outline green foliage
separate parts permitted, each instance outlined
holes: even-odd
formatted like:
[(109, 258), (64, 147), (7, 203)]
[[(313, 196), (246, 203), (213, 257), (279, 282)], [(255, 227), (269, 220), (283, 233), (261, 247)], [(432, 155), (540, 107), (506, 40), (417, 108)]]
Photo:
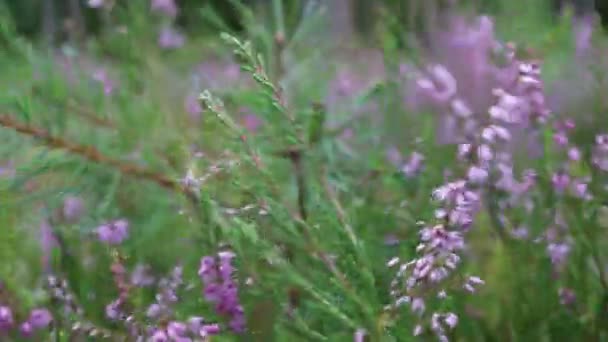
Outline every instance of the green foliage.
[[(250, 328), (244, 341), (347, 341), (357, 329), (365, 329), (371, 341), (411, 341), (416, 316), (405, 308), (393, 315), (386, 312), (393, 273), (385, 264), (391, 257), (412, 258), (419, 240), (417, 222), (432, 218), (435, 207), (428, 197), (444, 180), (444, 171), (455, 164), (454, 147), (435, 144), (435, 117), (405, 109), (397, 79), (387, 76), (350, 99), (352, 109), (374, 103), (385, 121), (376, 126), (364, 120), (345, 120), (325, 105), (327, 44), (320, 40), (316, 51), (309, 46), (323, 30), (323, 16), (316, 12), (305, 17), (290, 2), (274, 1), (274, 14), (263, 17), (253, 8), (230, 1), (246, 26), (241, 32), (226, 24), (215, 4), (183, 1), (184, 19), (191, 24), (200, 20), (213, 28), (190, 26), (190, 33), (211, 31), (213, 37), (194, 38), (179, 51), (161, 51), (156, 45), (156, 24), (141, 0), (116, 8), (112, 18), (126, 30), (120, 34), (109, 29), (84, 43), (53, 52), (19, 37), (12, 21), (0, 7), (0, 46), (9, 47), (0, 54), (0, 115), (42, 130), (76, 148), (31, 133), (17, 134), (15, 127), (0, 127), (0, 167), (10, 160), (15, 164), (15, 177), (0, 176), (0, 276), (21, 318), (33, 307), (53, 304), (40, 290), (43, 272), (38, 237), (40, 223), (49, 220), (66, 245), (54, 248), (50, 268), (68, 280), (89, 320), (101, 327), (118, 331), (120, 327), (104, 318), (105, 306), (117, 296), (109, 268), (118, 253), (130, 270), (139, 263), (151, 264), (156, 276), (166, 275), (177, 262), (184, 265), (187, 287), (179, 294), (185, 298), (176, 309), (178, 319), (199, 315), (221, 321), (202, 297), (196, 273), (201, 257), (229, 247), (236, 253), (240, 292)], [(451, 337), (456, 341), (518, 340), (606, 340), (606, 288), (599, 280), (605, 270), (589, 271), (589, 263), (598, 262), (605, 267), (606, 209), (601, 175), (592, 186), (601, 196), (588, 205), (557, 198), (550, 185), (555, 156), (548, 152), (536, 161), (542, 192), (534, 199), (540, 208), (564, 208), (576, 242), (566, 278), (555, 281), (546, 252), (531, 242), (500, 242), (492, 233), (492, 218), (482, 213), (477, 219), (478, 228), (470, 238), (471, 250), (465, 273), (480, 274), (486, 283), (478, 295), (449, 297), (444, 308), (460, 313), (460, 324)], [(551, 24), (540, 1), (514, 24), (508, 3), (495, 1), (487, 7), (496, 10), (498, 31), (506, 38), (543, 48), (548, 79), (556, 81), (572, 56), (571, 28), (566, 22)], [(183, 107), (191, 87), (190, 72), (199, 61), (202, 49), (214, 56), (234, 55), (243, 73), (235, 85), (195, 89), (203, 109), (199, 119), (190, 118)], [(389, 3), (379, 12), (392, 20), (378, 23), (387, 64), (396, 64), (406, 53), (405, 31)], [(386, 147), (393, 145), (425, 155), (426, 171), (418, 178), (405, 178), (385, 158)], [(101, 224), (124, 216), (130, 223), (129, 239), (119, 247), (108, 247), (97, 241), (94, 229)], [(67, 194), (85, 198), (86, 214), (74, 224), (55, 219)], [(550, 223), (543, 211), (513, 214), (535, 234), (545, 230)], [(103, 65), (116, 83), (111, 94), (104, 94), (103, 86), (90, 75)], [(563, 286), (576, 291), (579, 305), (574, 310), (560, 304), (557, 292)], [(154, 300), (155, 289), (139, 289), (131, 297), (143, 309)], [(239, 109), (248, 107), (263, 123), (256, 131), (248, 130)], [(587, 111), (595, 117), (605, 113), (599, 89)], [(177, 186), (189, 172), (198, 180), (190, 189)], [(573, 173), (583, 176), (595, 172), (582, 160)], [(590, 131), (575, 132), (588, 151)], [(347, 128), (357, 132), (351, 141), (341, 137)], [(134, 173), (136, 166), (151, 171), (152, 177)], [(399, 244), (386, 244), (388, 235), (399, 238)], [(545, 132), (545, 149), (552, 141), (551, 132)], [(407, 25), (421, 25), (415, 15)], [(68, 324), (56, 334), (70, 334)], [(284, 42), (277, 40), (276, 31), (284, 33)], [(86, 154), (102, 155), (95, 161)], [(234, 340), (223, 336), (212, 341)], [(0, 304), (10, 303), (2, 294)]]

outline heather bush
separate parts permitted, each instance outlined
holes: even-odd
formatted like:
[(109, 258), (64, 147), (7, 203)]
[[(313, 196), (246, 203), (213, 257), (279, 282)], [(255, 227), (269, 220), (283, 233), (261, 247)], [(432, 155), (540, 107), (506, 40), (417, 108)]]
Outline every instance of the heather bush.
[[(442, 2), (441, 6), (424, 9), (426, 33), (419, 35), (394, 20), (376, 22), (372, 36), (340, 35), (325, 2), (309, 2), (300, 8), (277, 0), (265, 11), (233, 1), (245, 27), (235, 32), (207, 7), (165, 0), (134, 0), (121, 7), (110, 1), (87, 1), (88, 10), (104, 19), (99, 33), (50, 47), (20, 36), (13, 15), (0, 5), (1, 68), (0, 117), (0, 256), (0, 341), (381, 341), (608, 340), (608, 262), (606, 256), (608, 220), (608, 129), (605, 125), (605, 40), (595, 15), (575, 16), (568, 12), (554, 22), (544, 1), (534, 1), (514, 22), (512, 2), (499, 2), (501, 10), (489, 16), (468, 3)], [(201, 29), (183, 29), (177, 19), (186, 10), (201, 12)], [(400, 18), (388, 3), (380, 7), (387, 18)]]

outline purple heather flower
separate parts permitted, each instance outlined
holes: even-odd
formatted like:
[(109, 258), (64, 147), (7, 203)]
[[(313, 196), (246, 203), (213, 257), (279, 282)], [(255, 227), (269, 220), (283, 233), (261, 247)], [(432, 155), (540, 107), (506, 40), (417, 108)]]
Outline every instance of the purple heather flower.
[(234, 317), (229, 321), (229, 326), (231, 330), (237, 333), (242, 333), (245, 331), (246, 327), (246, 322), (244, 314), (242, 307), (238, 306), (237, 309), (233, 310), (230, 314)]
[(125, 219), (122, 219), (101, 225), (96, 230), (99, 240), (108, 244), (115, 245), (122, 243), (128, 236), (128, 223)]
[(388, 161), (392, 164), (396, 166), (398, 166), (402, 163), (403, 159), (403, 158), (400, 152), (396, 147), (392, 146), (386, 150), (386, 157)]
[(188, 319), (188, 329), (192, 332), (197, 334), (199, 332), (203, 325), (204, 321), (203, 317), (193, 316)]
[(200, 332), (201, 332), (201, 336), (216, 335), (221, 331), (220, 326), (217, 324), (205, 324), (207, 325), (203, 325), (203, 326)]
[(105, 95), (109, 95), (113, 92), (115, 87), (114, 83), (110, 78), (107, 72), (104, 68), (100, 68), (93, 72), (92, 77), (94, 80), (102, 84), (104, 92)]
[(468, 172), (467, 177), (471, 182), (476, 184), (480, 184), (484, 183), (487, 179), (489, 175), (488, 171), (483, 168), (474, 165), (470, 167)]
[(248, 113), (244, 115), (242, 119), (243, 125), (248, 131), (253, 133), (257, 131), (262, 124), (262, 122), (258, 116), (254, 114), (250, 113)]
[(177, 14), (178, 10), (174, 0), (151, 0), (151, 7), (152, 11), (158, 12), (163, 14), (169, 17), (174, 18)]
[(356, 330), (354, 334), (354, 342), (364, 342), (367, 334), (365, 330), (365, 329), (360, 328)]
[(40, 329), (45, 328), (50, 324), (53, 319), (51, 313), (46, 309), (35, 309), (31, 311), (27, 321), (30, 323), (32, 328), (36, 330)]
[(581, 199), (588, 200), (590, 200), (592, 197), (588, 190), (588, 181), (584, 180), (576, 179), (571, 182), (572, 189), (573, 195)]
[(560, 131), (562, 132), (557, 132), (553, 137), (554, 142), (560, 147), (564, 147), (568, 145), (569, 141), (566, 132)]
[(568, 288), (559, 288), (558, 292), (560, 299), (560, 303), (565, 306), (572, 306), (576, 301), (576, 295), (572, 289)]
[(185, 37), (178, 31), (171, 27), (165, 27), (160, 31), (158, 38), (158, 44), (161, 48), (166, 49), (175, 49), (179, 48), (183, 46), (185, 42)]
[(547, 251), (553, 265), (559, 268), (564, 264), (567, 257), (570, 251), (570, 246), (565, 243), (550, 243), (547, 247)]
[(152, 335), (149, 341), (152, 342), (169, 342), (169, 338), (164, 330), (158, 329), (152, 334)]
[(0, 177), (12, 177), (15, 175), (15, 171), (14, 164), (11, 160), (7, 162), (3, 162), (0, 166)]
[(513, 230), (512, 230), (511, 234), (514, 238), (521, 239), (527, 239), (529, 236), (529, 232), (527, 228), (525, 227), (520, 227)]
[(554, 188), (556, 192), (561, 193), (562, 193), (566, 190), (570, 183), (570, 178), (568, 174), (561, 172), (557, 172), (559, 173), (554, 173), (552, 177), (552, 183)]
[(191, 119), (195, 121), (199, 120), (201, 115), (203, 111), (197, 95), (190, 94), (192, 95), (187, 96), (185, 100), (185, 109), (186, 111), (189, 115)]
[(74, 196), (67, 196), (64, 200), (62, 211), (63, 217), (64, 220), (69, 223), (75, 223), (79, 220), (83, 213), (85, 208), (82, 199), (78, 197)]
[(579, 149), (574, 147), (573, 147), (568, 150), (568, 158), (572, 161), (579, 161), (581, 158), (581, 153)]
[(412, 152), (412, 153), (406, 163), (401, 167), (401, 171), (408, 177), (413, 177), (419, 174), (422, 170), (424, 166), (424, 161), (425, 159), (423, 155), (417, 152)]
[(200, 267), (198, 273), (204, 283), (209, 283), (215, 281), (216, 277), (215, 264), (215, 259), (210, 256), (206, 256), (202, 258)]
[(183, 273), (183, 267), (180, 265), (176, 265), (172, 271), (169, 277), (164, 278), (159, 281), (159, 290), (156, 296), (156, 302), (149, 306), (146, 315), (155, 320), (172, 315), (172, 307), (178, 300), (177, 292), (179, 288), (183, 283), (182, 277)]
[(593, 22), (593, 18), (587, 15), (575, 21), (574, 25), (575, 37), (576, 52), (578, 56), (584, 55), (591, 47), (592, 43), (592, 39), (594, 28)]
[(340, 138), (346, 140), (348, 140), (354, 137), (354, 131), (351, 127), (344, 129), (340, 135)]
[(596, 138), (596, 142), (595, 146), (593, 150), (592, 159), (593, 164), (598, 168), (603, 171), (608, 171), (608, 135), (598, 135)]
[(151, 286), (154, 282), (154, 277), (149, 274), (150, 270), (148, 266), (142, 264), (138, 264), (133, 271), (131, 275), (131, 283), (135, 286), (142, 287)]
[(485, 282), (481, 279), (479, 277), (473, 276), (469, 276), (471, 277), (468, 277), (464, 285), (463, 286), (464, 289), (471, 293), (475, 293), (477, 291), (476, 286), (483, 285)]
[(238, 298), (238, 290), (237, 285), (232, 278), (235, 270), (232, 264), (235, 254), (230, 251), (223, 251), (218, 253), (218, 260), (212, 257), (206, 256), (201, 259), (201, 265), (198, 273), (204, 285), (203, 293), (206, 300), (216, 304), (215, 310), (221, 315), (230, 317), (229, 327), (235, 332), (239, 333), (245, 331), (245, 321), (244, 312)]
[(11, 309), (7, 306), (0, 306), (0, 331), (4, 331), (8, 330), (12, 328), (14, 323), (13, 316)]
[(458, 323), (458, 316), (455, 314), (450, 312), (445, 315), (444, 316), (444, 321), (448, 326), (450, 328), (454, 328)]
[(26, 337), (31, 337), (34, 331), (34, 329), (29, 321), (25, 321), (27, 322), (24, 322), (20, 325), (19, 330), (22, 335)]
[(116, 300), (110, 303), (111, 304), (106, 305), (105, 310), (106, 317), (112, 320), (116, 320), (120, 318), (122, 312), (120, 309), (120, 305), (123, 303), (119, 300)]
[(411, 303), (411, 308), (413, 312), (418, 314), (421, 315), (424, 313), (425, 309), (425, 304), (423, 299), (419, 298), (414, 298)]
[(173, 321), (168, 324), (167, 329), (167, 333), (170, 338), (174, 340), (180, 339), (181, 338), (185, 338), (188, 333), (188, 329), (187, 325), (181, 322), (177, 322)]
[(146, 316), (153, 319), (156, 319), (160, 317), (163, 311), (163, 309), (161, 305), (157, 303), (152, 303), (148, 308), (146, 312)]

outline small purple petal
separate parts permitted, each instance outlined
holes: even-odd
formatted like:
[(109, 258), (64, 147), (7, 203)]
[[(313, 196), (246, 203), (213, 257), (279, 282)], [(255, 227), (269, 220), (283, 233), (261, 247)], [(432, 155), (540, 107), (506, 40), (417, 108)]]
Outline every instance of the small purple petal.
[(29, 315), (28, 321), (31, 325), (33, 329), (38, 330), (47, 327), (51, 322), (53, 318), (50, 312), (46, 309), (35, 309), (30, 312), (30, 317)]

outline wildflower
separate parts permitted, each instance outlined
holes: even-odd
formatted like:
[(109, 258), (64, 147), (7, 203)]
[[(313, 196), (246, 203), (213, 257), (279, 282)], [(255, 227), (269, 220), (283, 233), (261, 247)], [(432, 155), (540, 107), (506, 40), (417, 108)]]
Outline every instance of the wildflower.
[(221, 330), (218, 324), (206, 324), (208, 325), (203, 325), (203, 326), (200, 331), (200, 333), (201, 337), (205, 337), (211, 335), (215, 335), (219, 334), (220, 330)]
[(424, 313), (425, 309), (425, 304), (423, 299), (419, 298), (414, 298), (416, 299), (413, 299), (411, 304), (411, 308), (414, 313), (419, 313), (417, 314), (422, 315)]
[(82, 199), (78, 197), (74, 196), (67, 196), (64, 200), (62, 211), (62, 216), (64, 220), (68, 223), (74, 223), (78, 221), (82, 215), (84, 211), (84, 205)]
[(568, 145), (568, 138), (565, 132), (557, 132), (553, 137), (554, 142), (560, 147), (563, 147)]
[(12, 328), (14, 323), (12, 311), (8, 306), (0, 306), (0, 331), (4, 331), (8, 330)]
[(576, 301), (576, 295), (572, 289), (568, 288), (559, 288), (558, 292), (560, 299), (560, 303), (565, 306), (572, 306)]
[(29, 316), (27, 320), (30, 324), (33, 329), (36, 330), (40, 329), (45, 328), (50, 324), (53, 318), (50, 312), (46, 309), (42, 309), (38, 308), (40, 309), (35, 309), (31, 311)]
[(473, 115), (472, 111), (462, 99), (454, 99), (451, 103), (451, 108), (453, 113), (460, 117), (465, 118), (467, 118)]
[(492, 160), (494, 156), (494, 154), (489, 146), (485, 144), (481, 144), (478, 148), (477, 152), (477, 156), (479, 160), (487, 162)]
[(133, 271), (131, 275), (131, 284), (140, 287), (144, 287), (152, 285), (154, 281), (154, 277), (149, 274), (150, 269), (146, 265), (138, 264)]
[(588, 190), (588, 180), (575, 179), (570, 183), (572, 189), (573, 195), (581, 199), (586, 200), (590, 200), (592, 197)]
[(567, 257), (570, 251), (570, 246), (565, 243), (550, 243), (547, 247), (547, 251), (551, 260), (552, 264), (558, 267), (562, 266), (564, 264)]
[(171, 18), (174, 18), (177, 14), (178, 10), (174, 0), (151, 0), (151, 10), (165, 15)]
[(419, 153), (414, 151), (410, 156), (407, 162), (401, 167), (401, 171), (408, 177), (413, 177), (420, 173), (424, 166), (424, 161), (425, 159), (423, 155)]
[(473, 183), (479, 184), (484, 183), (487, 179), (489, 174), (486, 170), (480, 167), (473, 165), (475, 166), (471, 166), (468, 172), (467, 176), (469, 180)]
[(167, 335), (173, 340), (177, 340), (183, 338), (185, 338), (188, 332), (188, 328), (187, 325), (181, 322), (177, 322), (173, 321), (168, 324), (167, 329)]
[(14, 163), (11, 161), (7, 161), (9, 162), (4, 162), (0, 163), (0, 177), (13, 177), (15, 174), (15, 170)]
[(108, 244), (112, 245), (116, 245), (121, 243), (127, 238), (128, 234), (128, 223), (125, 219), (121, 219), (115, 221), (104, 224), (98, 227), (96, 230), (99, 240)]
[(120, 309), (120, 305), (123, 304), (121, 300), (117, 299), (110, 303), (110, 304), (106, 305), (105, 310), (106, 317), (112, 320), (117, 320), (121, 318), (122, 316), (122, 310)]
[(511, 233), (512, 236), (518, 239), (527, 239), (529, 235), (529, 232), (527, 228), (523, 227), (519, 227), (519, 228), (514, 229)]
[(554, 188), (557, 193), (563, 193), (570, 183), (570, 178), (568, 174), (563, 172), (557, 172), (552, 175), (552, 183)]
[(204, 321), (205, 320), (201, 317), (195, 316), (189, 318), (187, 322), (188, 328), (190, 331), (196, 334), (199, 332), (203, 325)]
[(158, 38), (158, 44), (161, 48), (166, 49), (175, 49), (179, 48), (183, 46), (185, 42), (185, 37), (178, 31), (171, 27), (165, 27), (160, 31)]
[(199, 120), (201, 115), (203, 111), (197, 95), (190, 95), (186, 97), (184, 106), (186, 111), (189, 115), (192, 120)]
[(155, 319), (159, 318), (162, 312), (162, 308), (160, 304), (156, 303), (152, 303), (148, 308), (146, 312), (146, 316), (150, 318)]
[(229, 327), (235, 332), (239, 333), (245, 331), (245, 321), (244, 312), (238, 298), (238, 289), (236, 284), (232, 278), (235, 270), (232, 264), (235, 254), (229, 251), (218, 252), (217, 258), (206, 256), (201, 259), (201, 265), (198, 273), (204, 285), (204, 295), (206, 300), (216, 304), (215, 310), (221, 315), (230, 317)]
[(364, 342), (367, 332), (363, 329), (360, 328), (356, 330), (354, 334), (354, 342)]
[(397, 166), (401, 164), (403, 159), (401, 153), (396, 147), (392, 146), (386, 150), (386, 158), (389, 162), (395, 166)]
[(574, 147), (568, 150), (568, 156), (569, 160), (574, 161), (579, 161), (581, 158), (581, 153), (579, 149)]
[(458, 152), (457, 154), (459, 159), (464, 159), (469, 156), (472, 150), (472, 144), (468, 143), (463, 143), (458, 145)]
[(93, 80), (97, 81), (97, 82), (101, 83), (105, 95), (109, 95), (113, 92), (115, 87), (114, 83), (110, 78), (106, 70), (102, 68), (98, 68), (100, 69), (95, 70), (92, 75)]
[(477, 292), (477, 290), (476, 286), (481, 285), (483, 285), (485, 282), (478, 277), (472, 276), (473, 277), (468, 277), (463, 286), (464, 289), (471, 293), (473, 293)]
[(454, 328), (457, 325), (458, 321), (458, 317), (456, 314), (449, 312), (451, 313), (447, 313), (444, 317), (444, 321), (450, 328)]
[(162, 279), (159, 282), (159, 290), (156, 296), (156, 302), (149, 306), (146, 315), (153, 319), (159, 319), (162, 317), (170, 316), (172, 313), (172, 307), (178, 300), (177, 292), (179, 288), (183, 283), (183, 267), (180, 265), (176, 265), (172, 271), (170, 276)]
[(151, 342), (169, 342), (169, 339), (165, 331), (160, 329), (157, 329), (152, 335), (150, 339)]
[(596, 143), (592, 155), (592, 163), (599, 169), (603, 171), (608, 171), (608, 135), (598, 135), (596, 138)]
[(30, 322), (29, 321), (25, 321), (27, 322), (24, 322), (20, 325), (19, 330), (22, 335), (26, 337), (31, 337), (32, 333), (33, 335), (34, 330)]
[(242, 119), (243, 125), (248, 131), (253, 133), (257, 131), (261, 125), (263, 123), (262, 122), (259, 117), (254, 114), (250, 113), (248, 113), (244, 115)]

